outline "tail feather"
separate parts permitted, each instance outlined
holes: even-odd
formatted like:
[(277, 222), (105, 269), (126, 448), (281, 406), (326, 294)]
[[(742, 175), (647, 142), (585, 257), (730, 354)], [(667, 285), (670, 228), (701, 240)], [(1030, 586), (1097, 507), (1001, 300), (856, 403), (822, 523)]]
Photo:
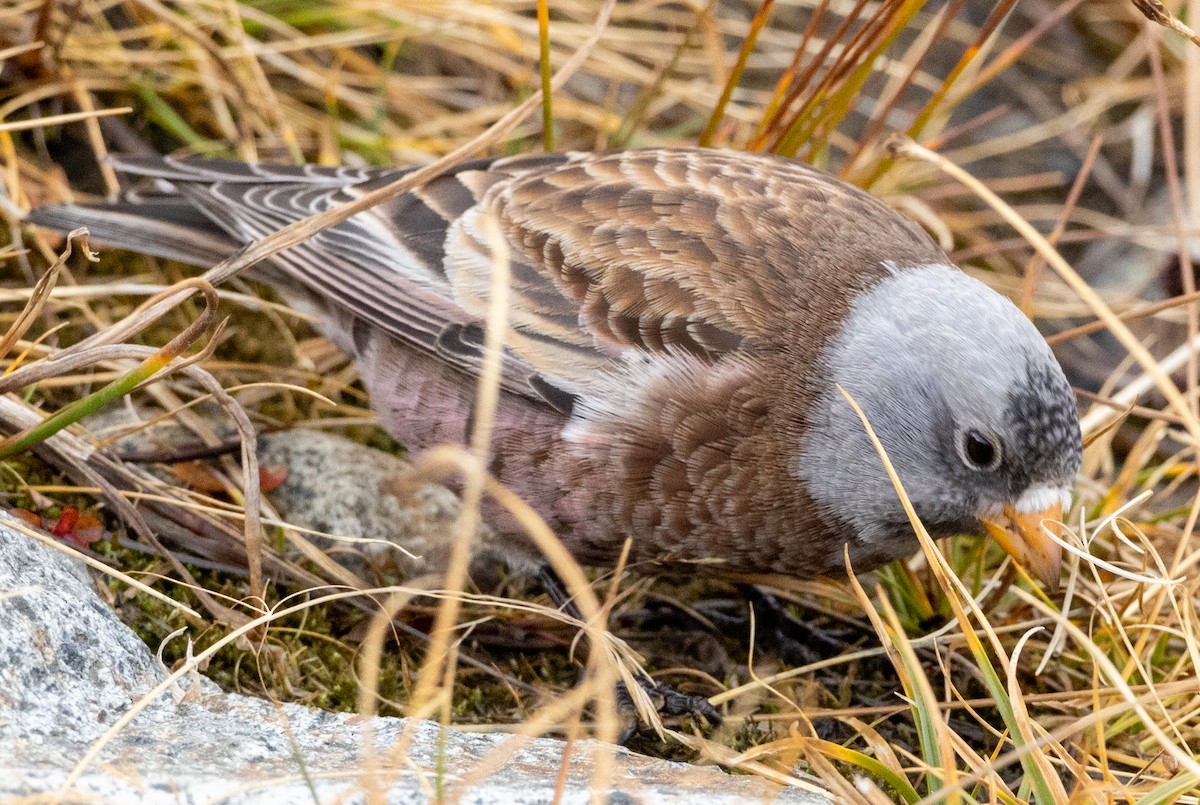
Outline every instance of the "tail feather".
[(65, 233), (86, 226), (94, 244), (129, 250), (204, 267), (210, 267), (236, 252), (239, 246), (198, 210), (186, 203), (165, 203), (150, 205), (131, 203), (115, 203), (101, 206), (65, 205), (42, 207), (30, 212), (27, 219), (30, 223)]

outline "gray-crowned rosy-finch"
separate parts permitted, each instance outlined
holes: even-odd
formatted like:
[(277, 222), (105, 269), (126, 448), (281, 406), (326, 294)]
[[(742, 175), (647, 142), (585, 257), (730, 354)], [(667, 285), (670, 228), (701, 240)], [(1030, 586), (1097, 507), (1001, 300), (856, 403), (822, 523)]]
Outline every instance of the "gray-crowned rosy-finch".
[[(629, 537), (634, 561), (699, 562), (709, 571), (810, 576), (842, 572), (844, 545), (859, 572), (915, 551), (916, 539), (881, 461), (839, 384), (861, 405), (893, 462), (920, 517), (933, 536), (986, 531), (1050, 585), (1059, 578), (1060, 549), (1040, 528), (1043, 518), (1058, 518), (1080, 460), (1080, 434), (1074, 397), (1053, 355), (1030, 322), (1003, 297), (958, 270), (919, 228), (874, 198), (804, 164), (768, 155), (697, 149), (647, 149), (604, 154), (564, 153), (465, 162), (418, 189), (332, 227), (255, 269), (294, 304), (319, 312), (326, 334), (354, 356), (383, 426), (411, 449), (465, 438), (480, 361), (491, 264), (480, 220), (494, 215), (512, 252), (512, 305), (490, 469), (537, 508), (580, 561), (612, 563)], [(284, 225), (400, 178), (403, 170), (261, 165), (167, 158), (117, 160), (120, 172), (153, 180), (151, 188), (118, 203), (53, 207), (35, 210), (31, 220), (62, 231), (86, 224), (99, 242), (206, 266)]]

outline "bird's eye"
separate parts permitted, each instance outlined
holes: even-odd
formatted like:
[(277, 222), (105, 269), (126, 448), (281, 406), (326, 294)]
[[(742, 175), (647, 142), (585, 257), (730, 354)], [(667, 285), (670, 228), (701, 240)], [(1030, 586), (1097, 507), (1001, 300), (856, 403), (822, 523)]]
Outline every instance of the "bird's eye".
[(997, 442), (977, 430), (969, 430), (964, 435), (962, 441), (962, 451), (963, 457), (967, 464), (976, 470), (990, 470), (998, 466), (1000, 459), (1000, 450)]

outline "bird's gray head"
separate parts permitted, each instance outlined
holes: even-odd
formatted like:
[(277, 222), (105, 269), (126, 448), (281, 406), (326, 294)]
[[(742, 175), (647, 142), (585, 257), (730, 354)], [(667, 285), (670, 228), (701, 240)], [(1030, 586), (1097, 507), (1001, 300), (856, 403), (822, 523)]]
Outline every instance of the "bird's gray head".
[(1042, 518), (1060, 515), (1081, 460), (1081, 439), (1075, 400), (1062, 371), (1043, 338), (1014, 305), (982, 283), (949, 266), (934, 265), (898, 271), (858, 297), (841, 331), (828, 345), (825, 356), (832, 381), (813, 410), (793, 469), (827, 517), (839, 517), (852, 533), (851, 559), (861, 568), (912, 553), (916, 540), (889, 478), (857, 414), (835, 385), (843, 387), (863, 410), (882, 443), (922, 521), (933, 536), (989, 531), (1014, 557), (1048, 581), (1057, 582), (1060, 551), (1039, 528)]

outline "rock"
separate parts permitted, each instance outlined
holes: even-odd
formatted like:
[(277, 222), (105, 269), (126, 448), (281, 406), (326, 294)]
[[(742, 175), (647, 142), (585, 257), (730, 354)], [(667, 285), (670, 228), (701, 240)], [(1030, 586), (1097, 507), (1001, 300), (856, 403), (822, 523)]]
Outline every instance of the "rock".
[[(460, 509), (458, 497), (442, 485), (415, 480), (409, 463), (395, 456), (326, 432), (293, 430), (260, 436), (258, 455), (261, 467), (286, 467), (286, 480), (268, 495), (289, 524), (349, 539), (309, 537), (338, 563), (372, 582), (395, 582), (443, 568)], [(476, 532), (477, 545), (490, 540), (491, 530), (483, 525)]]
[(6, 761), (42, 751), (47, 743), (92, 739), (134, 702), (139, 694), (160, 681), (166, 671), (139, 639), (114, 613), (96, 594), (84, 565), (66, 554), (46, 547), (6, 526), (12, 519), (0, 511), (0, 644), (0, 732)]
[[(290, 430), (258, 436), (258, 461), (268, 476), (280, 472), (283, 483), (263, 493), (289, 524), (331, 536), (303, 535), (333, 559), (372, 586), (399, 583), (424, 574), (443, 570), (460, 507), (458, 496), (444, 486), (416, 478), (408, 462), (389, 453), (332, 434), (310, 430)], [(168, 419), (116, 439), (111, 446), (118, 454), (140, 456), (182, 454), (198, 445), (196, 435)], [(104, 439), (159, 416), (159, 412), (113, 406), (87, 419), (85, 426)], [(483, 589), (490, 587), (499, 561), (516, 550), (510, 543), (501, 551), (490, 528), (483, 523), (476, 529), (473, 575), (484, 580)], [(200, 411), (223, 439), (237, 439), (220, 410), (210, 407)], [(163, 465), (149, 465), (163, 481), (178, 485), (184, 482)], [(528, 558), (529, 547), (520, 545), (521, 568), (537, 564)], [(293, 546), (288, 552), (288, 559), (304, 559)]]
[[(440, 787), (463, 803), (551, 803), (566, 747), (562, 741), (445, 730), (431, 722), (332, 713), (220, 692), (210, 683), (197, 678), (156, 700), (115, 737), (68, 791), (63, 802), (192, 803), (366, 802), (426, 803)], [(75, 560), (7, 526), (7, 515), (0, 516), (0, 699), (0, 800), (58, 792), (78, 761), (143, 694), (166, 678), (166, 671), (145, 646), (96, 595), (87, 571)], [(733, 776), (713, 768), (657, 760), (614, 748), (614, 774), (605, 798), (608, 802), (709, 803), (775, 802), (813, 805), (828, 799), (747, 776)], [(590, 740), (574, 743), (561, 803), (589, 802), (596, 759), (606, 748)], [(369, 774), (365, 748), (370, 740), (384, 770)], [(482, 769), (483, 760), (499, 749), (501, 760), (494, 771)]]

